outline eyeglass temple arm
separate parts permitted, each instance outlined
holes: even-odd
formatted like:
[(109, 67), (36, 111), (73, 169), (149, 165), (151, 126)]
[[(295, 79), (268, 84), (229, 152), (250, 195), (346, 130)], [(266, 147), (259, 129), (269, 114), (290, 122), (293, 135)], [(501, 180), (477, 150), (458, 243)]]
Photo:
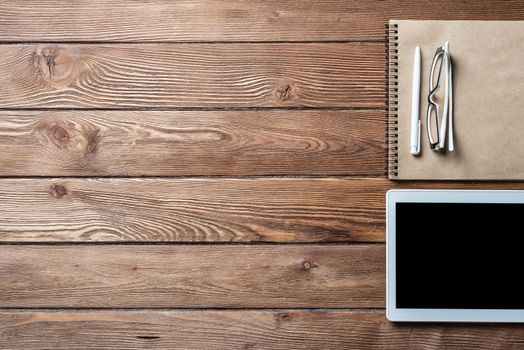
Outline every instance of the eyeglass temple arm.
[(448, 143), (450, 152), (454, 150), (453, 136), (452, 131), (452, 116), (453, 112), (452, 99), (452, 65), (451, 58), (449, 52), (449, 42), (445, 42), (444, 49), (443, 62), (446, 66), (446, 86), (444, 100), (444, 107), (440, 130), (442, 135), (440, 139), (439, 146), (441, 149), (445, 148), (446, 135), (449, 131), (449, 139)]

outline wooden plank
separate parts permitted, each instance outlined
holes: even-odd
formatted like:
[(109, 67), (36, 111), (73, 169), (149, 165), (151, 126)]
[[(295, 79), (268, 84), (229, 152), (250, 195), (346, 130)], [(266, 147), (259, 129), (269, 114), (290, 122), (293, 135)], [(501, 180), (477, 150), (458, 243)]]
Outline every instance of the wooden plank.
[(192, 245), (111, 245), (55, 246), (8, 245), (0, 247), (0, 278), (4, 281), (0, 286), (0, 307), (99, 307), (119, 308), (142, 307), (238, 308), (313, 307), (383, 307), (385, 302), (385, 250), (383, 245), (300, 246)]
[(0, 68), (0, 108), (148, 108), (207, 107), (211, 108), (240, 107), (368, 107), (384, 108), (385, 104), (385, 57), (383, 44), (316, 44), (173, 44), (65, 45), (52, 44), (32, 45), (0, 45), (0, 58), (3, 63)]
[(295, 242), (348, 241), (384, 241), (384, 201), (385, 181), (364, 180), (306, 179), (154, 179), (0, 179), (0, 241), (23, 242), (67, 241), (96, 241), (193, 242), (197, 241), (220, 242)]
[(0, 179), (0, 242), (131, 242), (286, 242), (290, 243), (311, 242), (385, 242), (385, 194), (389, 188), (506, 189), (524, 189), (524, 183), (391, 182), (385, 179), (359, 179), (355, 178), (319, 179), (294, 178), (216, 179), (70, 179)]
[(521, 325), (487, 324), (478, 325), (466, 324), (394, 324), (386, 320), (384, 311), (305, 311), (301, 310), (233, 311), (107, 311), (11, 312), (0, 312), (0, 347), (4, 349), (108, 349), (199, 349), (266, 349), (270, 350), (307, 349), (332, 350), (353, 349), (519, 349), (524, 343), (524, 329)]
[(103, 41), (112, 42), (141, 41), (145, 42), (156, 41), (275, 41), (384, 40), (384, 26), (390, 18), (439, 19), (479, 19), (524, 20), (524, 6), (521, 1), (471, 1), (465, 2), (449, 0), (426, 2), (411, 0), (372, 1), (360, 0), (338, 0), (266, 1), (262, 0), (246, 1), (182, 0), (175, 1), (93, 0), (75, 1), (3, 0), (0, 6), (0, 41)]
[(314, 110), (267, 110), (263, 111), (92, 111), (0, 111), (0, 176), (159, 176), (204, 175), (337, 175), (384, 176), (386, 160), (386, 148), (384, 140), (386, 121), (385, 112), (377, 110), (340, 110), (336, 111)]

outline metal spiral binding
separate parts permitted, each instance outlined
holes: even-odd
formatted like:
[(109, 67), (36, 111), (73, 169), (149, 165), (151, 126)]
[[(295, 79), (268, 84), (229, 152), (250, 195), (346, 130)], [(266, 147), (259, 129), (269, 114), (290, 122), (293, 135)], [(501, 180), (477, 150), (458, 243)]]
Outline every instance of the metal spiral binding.
[(388, 99), (387, 103), (388, 117), (387, 133), (388, 147), (388, 165), (387, 174), (389, 178), (394, 178), (398, 177), (398, 24), (390, 24), (386, 26), (387, 34), (386, 42), (387, 41), (388, 76)]

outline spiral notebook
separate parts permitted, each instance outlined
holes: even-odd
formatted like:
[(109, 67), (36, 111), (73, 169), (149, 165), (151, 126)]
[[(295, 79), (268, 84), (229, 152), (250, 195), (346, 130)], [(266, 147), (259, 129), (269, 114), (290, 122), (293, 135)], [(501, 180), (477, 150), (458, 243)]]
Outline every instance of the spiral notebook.
[[(388, 131), (389, 153), (388, 176), (392, 179), (479, 180), (524, 180), (524, 21), (433, 21), (391, 20), (388, 27), (389, 77), (389, 103), (388, 107), (389, 123)], [(430, 68), (436, 48), (442, 45), (448, 40), (453, 64), (453, 109), (455, 150), (451, 152), (437, 152), (430, 149), (426, 132), (426, 114)], [(421, 156), (411, 156), (410, 150), (412, 82), (414, 51), (418, 44), (422, 50), (422, 64), (420, 110), (421, 132)]]

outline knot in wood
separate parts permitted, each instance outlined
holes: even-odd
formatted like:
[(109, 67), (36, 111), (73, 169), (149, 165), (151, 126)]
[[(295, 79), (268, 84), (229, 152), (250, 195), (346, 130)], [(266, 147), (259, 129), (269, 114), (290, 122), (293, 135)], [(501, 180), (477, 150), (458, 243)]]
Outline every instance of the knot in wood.
[(99, 129), (97, 128), (89, 128), (91, 129), (86, 129), (84, 133), (85, 140), (85, 144), (84, 155), (87, 156), (87, 155), (95, 153), (97, 144), (99, 140)]
[(283, 324), (287, 323), (293, 320), (294, 315), (292, 313), (288, 312), (281, 312), (283, 313), (279, 313), (275, 314), (275, 325), (277, 329), (281, 328)]
[(60, 184), (52, 184), (50, 188), (50, 193), (52, 196), (52, 197), (60, 199), (66, 195), (67, 195), (67, 191), (66, 187)]
[(309, 270), (313, 268), (314, 267), (312, 263), (311, 262), (306, 260), (302, 264), (303, 269), (305, 270)]
[(56, 144), (63, 145), (70, 143), (71, 139), (71, 137), (68, 131), (63, 128), (62, 126), (58, 125), (55, 124), (49, 128), (49, 132), (48, 134), (49, 136)]
[(293, 93), (293, 90), (291, 85), (289, 84), (285, 84), (276, 89), (276, 97), (281, 101), (285, 101), (290, 99)]
[(32, 54), (32, 69), (35, 79), (44, 85), (56, 87), (65, 87), (71, 84), (77, 74), (77, 56), (75, 52), (63, 47), (55, 46), (48, 46), (42, 47), (38, 46)]
[(68, 152), (82, 152), (84, 156), (88, 156), (92, 157), (97, 151), (97, 147), (101, 137), (99, 128), (89, 123), (76, 122), (50, 116), (39, 121), (36, 127), (37, 135), (40, 136), (44, 145), (49, 141), (59, 149)]
[(288, 312), (284, 313), (281, 313), (277, 314), (278, 319), (282, 321), (284, 321), (291, 320), (293, 316), (291, 313), (287, 313)]

